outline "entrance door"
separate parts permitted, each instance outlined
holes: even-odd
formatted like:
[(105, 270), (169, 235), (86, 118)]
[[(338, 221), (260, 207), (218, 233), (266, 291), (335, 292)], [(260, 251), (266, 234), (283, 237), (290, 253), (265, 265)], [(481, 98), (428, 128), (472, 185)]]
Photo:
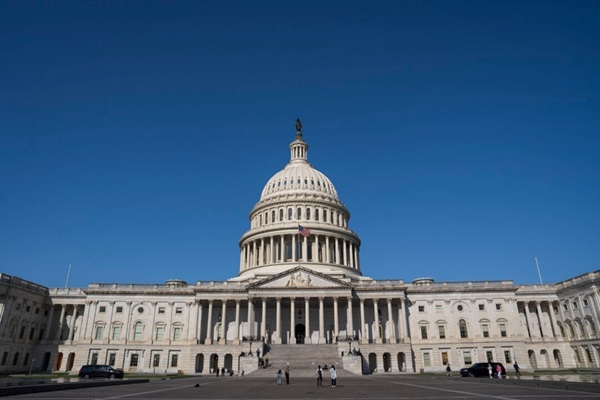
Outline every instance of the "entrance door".
[(296, 343), (299, 344), (304, 344), (304, 340), (306, 332), (305, 331), (306, 329), (304, 324), (298, 324), (295, 326), (296, 338)]

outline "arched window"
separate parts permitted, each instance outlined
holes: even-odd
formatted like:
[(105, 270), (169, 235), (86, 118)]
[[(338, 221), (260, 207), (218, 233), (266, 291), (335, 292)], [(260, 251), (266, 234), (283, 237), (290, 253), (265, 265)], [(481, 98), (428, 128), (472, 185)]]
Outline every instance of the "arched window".
[(268, 224), (268, 212), (265, 212), (264, 216), (265, 224)]
[(315, 221), (319, 221), (319, 209), (315, 209)]
[(262, 220), (263, 222), (262, 218), (262, 215), (260, 215), (259, 218), (259, 226), (262, 226)]
[(134, 329), (133, 340), (140, 341), (138, 340), (142, 340), (142, 335), (143, 327), (142, 322), (138, 322), (134, 324)]
[(327, 222), (327, 209), (324, 209), (323, 212), (323, 221), (326, 222)]
[(302, 219), (302, 212), (300, 207), (298, 207), (297, 210), (297, 219), (300, 220)]
[(288, 208), (288, 220), (292, 220), (293, 216), (293, 212), (292, 208)]
[(275, 211), (273, 209), (271, 219), (273, 223), (276, 221), (275, 215)]
[(310, 208), (307, 208), (306, 213), (306, 219), (309, 220), (310, 220), (311, 215), (311, 211)]
[(468, 338), (467, 324), (466, 324), (465, 320), (460, 319), (459, 323), (460, 337), (463, 338)]
[(164, 339), (164, 331), (165, 327), (164, 324), (157, 324), (156, 328), (155, 326), (155, 331), (154, 340), (155, 340), (159, 341)]
[(283, 209), (280, 209), (280, 214), (279, 218), (280, 222), (283, 221), (284, 217), (284, 213)]

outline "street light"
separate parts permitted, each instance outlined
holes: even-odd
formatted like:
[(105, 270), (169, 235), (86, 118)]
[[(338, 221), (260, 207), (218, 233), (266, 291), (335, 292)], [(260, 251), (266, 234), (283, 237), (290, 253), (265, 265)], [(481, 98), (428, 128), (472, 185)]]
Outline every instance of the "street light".
[(251, 351), (252, 343), (252, 339), (249, 340), (250, 348), (249, 354), (252, 355), (252, 349)]
[(32, 373), (33, 366), (35, 361), (35, 358), (33, 358), (30, 366), (29, 375), (33, 374)]
[(348, 353), (350, 356), (351, 352), (351, 348), (352, 340), (350, 337), (348, 340), (349, 347), (349, 351)]

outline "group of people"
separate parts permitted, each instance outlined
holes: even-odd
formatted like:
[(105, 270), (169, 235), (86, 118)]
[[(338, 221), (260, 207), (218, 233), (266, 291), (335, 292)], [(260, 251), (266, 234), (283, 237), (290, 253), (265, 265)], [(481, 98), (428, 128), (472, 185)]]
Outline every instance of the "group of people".
[(336, 388), (337, 384), (337, 372), (334, 365), (332, 365), (328, 369), (327, 365), (324, 365), (322, 369), (320, 365), (319, 365), (316, 372), (317, 376), (317, 385), (318, 387), (322, 387), (323, 381), (323, 377), (324, 371), (329, 371), (331, 382), (331, 386)]
[[(289, 384), (289, 379), (290, 373), (289, 362), (284, 369), (285, 376), (286, 380), (286, 384)], [(281, 369), (277, 371), (277, 384), (280, 385), (282, 384), (282, 371)]]

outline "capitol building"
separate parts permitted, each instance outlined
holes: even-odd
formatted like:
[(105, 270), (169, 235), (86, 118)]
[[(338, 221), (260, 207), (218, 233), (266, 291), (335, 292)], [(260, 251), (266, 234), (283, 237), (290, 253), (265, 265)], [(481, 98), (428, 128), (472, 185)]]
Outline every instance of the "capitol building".
[(290, 158), (286, 166), (267, 181), (249, 216), (249, 228), (239, 240), (239, 275), (222, 282), (170, 280), (160, 284), (90, 284), (84, 288), (48, 288), (12, 275), (0, 274), (0, 372), (76, 372), (84, 364), (109, 364), (130, 373), (161, 373), (210, 374), (223, 369), (234, 374), (273, 375), (273, 370), (258, 368), (266, 358), (276, 369), (289, 362), (293, 371), (315, 371), (311, 362), (333, 364), (346, 374), (394, 374), (444, 371), (449, 364), (453, 370), (479, 362), (502, 362), (510, 372), (516, 360), (523, 370), (550, 370), (600, 367), (600, 298), (597, 287), (600, 271), (591, 272), (554, 284), (517, 285), (510, 281), (437, 282), (427, 277), (408, 282), (401, 280), (378, 280), (367, 277), (372, 265), (362, 265), (359, 233), (352, 230), (349, 212), (329, 178), (309, 163), (307, 143), (298, 120), (295, 136), (289, 146)]

